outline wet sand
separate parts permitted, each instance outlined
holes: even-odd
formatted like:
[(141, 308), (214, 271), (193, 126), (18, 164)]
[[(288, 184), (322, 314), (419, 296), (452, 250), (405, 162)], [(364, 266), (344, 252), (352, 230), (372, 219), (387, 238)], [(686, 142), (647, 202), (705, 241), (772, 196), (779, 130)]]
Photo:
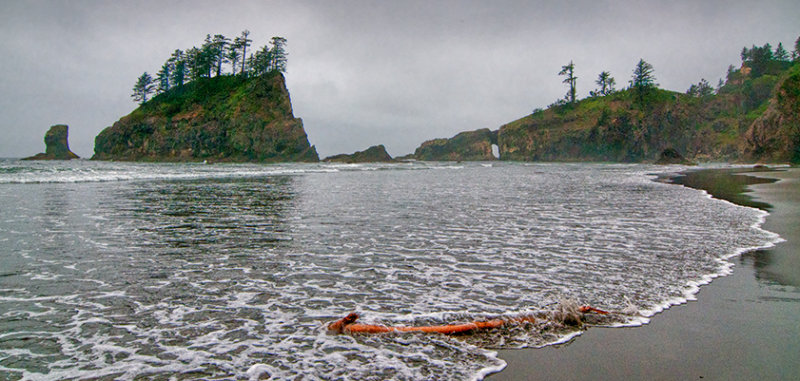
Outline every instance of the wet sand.
[[(800, 169), (794, 168), (783, 171), (747, 173), (752, 177), (777, 179), (781, 181), (747, 186), (729, 178), (721, 171), (699, 171), (699, 179), (688, 186), (701, 187), (733, 202), (767, 208), (770, 213), (762, 228), (777, 233), (786, 240), (773, 248), (749, 253), (731, 260), (736, 264), (731, 275), (715, 279), (711, 284), (702, 287), (695, 301), (673, 307), (653, 317), (648, 325), (631, 328), (590, 328), (570, 343), (537, 349), (503, 350), (497, 354), (509, 364), (506, 369), (489, 377), (491, 381), (506, 380), (699, 380), (797, 380), (800, 374)], [(740, 191), (746, 187), (753, 191), (743, 195)], [(717, 186), (726, 182), (739, 186)]]

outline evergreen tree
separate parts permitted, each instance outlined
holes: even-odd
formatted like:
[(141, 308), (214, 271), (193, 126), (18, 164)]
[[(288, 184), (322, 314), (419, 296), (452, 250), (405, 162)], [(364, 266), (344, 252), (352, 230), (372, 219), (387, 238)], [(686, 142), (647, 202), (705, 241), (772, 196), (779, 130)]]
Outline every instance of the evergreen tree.
[(253, 54), (252, 53), (250, 58), (249, 69), (251, 74), (257, 76), (269, 72), (273, 70), (273, 63), (274, 61), (272, 56), (273, 52), (268, 46), (264, 46)]
[(574, 64), (571, 60), (570, 63), (566, 65), (562, 66), (562, 69), (559, 73), (559, 75), (563, 75), (567, 77), (561, 82), (568, 84), (569, 88), (568, 92), (565, 96), (565, 100), (566, 100), (570, 103), (574, 103), (576, 96), (576, 83), (577, 77), (574, 76)]
[(282, 37), (276, 36), (271, 39), (272, 43), (272, 47), (270, 50), (270, 56), (271, 60), (270, 71), (275, 70), (282, 72), (286, 72), (287, 61), (287, 57), (288, 53), (286, 52), (285, 48), (287, 40)]
[(774, 59), (773, 51), (770, 44), (768, 43), (761, 47), (758, 47), (754, 45), (748, 51), (747, 58), (743, 64), (750, 68), (750, 76), (753, 78), (757, 78), (765, 74), (770, 66), (770, 64)]
[(728, 70), (727, 68), (726, 80), (729, 84), (732, 80), (733, 82), (734, 77), (736, 74), (736, 70), (734, 66), (733, 65), (729, 65)]
[(211, 44), (210, 53), (210, 57), (212, 62), (216, 67), (216, 76), (221, 76), (222, 67), (223, 63), (227, 62), (227, 48), (231, 40), (222, 35), (218, 34), (213, 37)]
[(226, 55), (227, 61), (231, 63), (232, 76), (236, 74), (237, 66), (238, 62), (242, 57), (240, 52), (241, 46), (241, 41), (239, 37), (236, 37), (233, 42), (228, 46)]
[(778, 45), (775, 50), (774, 55), (775, 59), (779, 61), (789, 61), (789, 54), (784, 48), (780, 42), (779, 41)]
[(184, 61), (186, 65), (186, 70), (191, 81), (195, 81), (202, 77), (204, 72), (204, 68), (202, 64), (201, 52), (198, 48), (193, 47), (185, 51), (184, 57)]
[(169, 91), (170, 87), (171, 69), (170, 62), (168, 61), (162, 65), (161, 70), (157, 73), (157, 77), (156, 81), (158, 85), (156, 91), (157, 93), (161, 93)]
[(702, 80), (697, 84), (692, 84), (687, 92), (687, 95), (700, 98), (704, 98), (714, 94), (714, 89), (710, 85), (708, 81), (704, 79), (700, 79)]
[(214, 67), (214, 59), (216, 55), (214, 44), (211, 35), (208, 33), (204, 42), (199, 51), (198, 57), (200, 69), (204, 73), (206, 77), (210, 78)]
[(249, 30), (243, 30), (239, 39), (239, 47), (243, 50), (241, 55), (242, 59), (241, 73), (246, 74), (247, 61), (246, 56), (247, 58), (247, 49), (252, 41), (248, 37), (250, 33)]
[(172, 87), (179, 87), (183, 85), (186, 78), (187, 68), (185, 59), (184, 54), (180, 49), (176, 49), (172, 54), (168, 61), (172, 69), (171, 75), (170, 79)]
[(795, 42), (793, 54), (793, 60), (796, 61), (800, 60), (800, 37), (798, 37), (798, 38)]
[(610, 72), (604, 71), (599, 74), (596, 84), (601, 87), (595, 94), (603, 96), (612, 94), (616, 90), (614, 89), (615, 83), (615, 79), (611, 77)]
[(634, 92), (640, 104), (643, 105), (645, 97), (649, 92), (658, 86), (653, 75), (653, 66), (642, 59), (640, 59), (633, 72), (632, 78), (630, 81), (630, 87)]
[(131, 95), (134, 101), (144, 104), (148, 99), (148, 95), (154, 91), (153, 78), (145, 71), (138, 79), (133, 88), (133, 94)]

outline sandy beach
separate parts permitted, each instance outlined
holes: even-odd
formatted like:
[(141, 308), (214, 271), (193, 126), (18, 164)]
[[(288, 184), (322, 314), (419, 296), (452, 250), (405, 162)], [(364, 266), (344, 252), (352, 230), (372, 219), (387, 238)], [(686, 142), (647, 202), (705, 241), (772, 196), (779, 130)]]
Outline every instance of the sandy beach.
[(744, 185), (714, 189), (714, 185), (732, 180), (725, 171), (701, 170), (688, 186), (706, 189), (711, 193), (733, 202), (766, 208), (770, 214), (761, 228), (780, 234), (785, 241), (772, 248), (748, 253), (730, 260), (736, 264), (731, 275), (715, 279), (711, 284), (702, 287), (695, 300), (669, 309), (653, 317), (648, 325), (629, 328), (590, 328), (570, 343), (537, 349), (503, 350), (498, 353), (508, 364), (506, 369), (488, 378), (492, 380), (609, 380), (613, 379), (638, 380), (796, 380), (800, 372), (798, 353), (800, 346), (800, 223), (800, 169), (792, 168), (775, 171), (747, 173), (750, 177), (776, 179), (780, 181), (746, 186), (752, 192), (740, 193)]

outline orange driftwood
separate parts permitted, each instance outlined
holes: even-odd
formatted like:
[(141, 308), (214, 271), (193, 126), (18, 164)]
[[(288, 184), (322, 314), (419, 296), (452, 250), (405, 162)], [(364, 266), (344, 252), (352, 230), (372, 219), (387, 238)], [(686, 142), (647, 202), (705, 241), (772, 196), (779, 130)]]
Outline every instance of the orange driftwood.
[[(375, 325), (356, 323), (360, 316), (355, 312), (351, 312), (347, 316), (328, 325), (329, 330), (339, 333), (366, 333), (371, 334), (393, 332), (417, 332), (430, 333), (453, 334), (469, 332), (477, 330), (497, 328), (509, 324), (517, 324), (529, 322), (534, 323), (537, 319), (532, 316), (525, 316), (504, 320), (499, 319), (484, 321), (477, 321), (461, 324), (442, 325), (434, 326), (391, 326)], [(600, 310), (589, 306), (583, 306), (578, 309), (582, 313), (587, 313), (591, 312), (606, 315), (607, 311)]]
[(415, 332), (434, 333), (451, 334), (462, 333), (482, 329), (498, 328), (508, 322), (504, 320), (479, 321), (461, 324), (433, 326), (390, 326), (374, 325), (355, 323), (359, 316), (356, 312), (352, 312), (344, 318), (330, 324), (327, 329), (340, 333), (375, 333), (398, 332)]
[(610, 312), (605, 311), (589, 306), (583, 306), (579, 308), (579, 312), (584, 313), (593, 312), (598, 314), (605, 315), (609, 313)]

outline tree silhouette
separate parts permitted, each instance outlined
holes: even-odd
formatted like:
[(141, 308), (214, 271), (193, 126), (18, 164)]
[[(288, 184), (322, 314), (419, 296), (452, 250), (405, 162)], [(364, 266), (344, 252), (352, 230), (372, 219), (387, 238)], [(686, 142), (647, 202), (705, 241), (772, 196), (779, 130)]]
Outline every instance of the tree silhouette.
[(285, 49), (286, 44), (287, 40), (282, 37), (276, 36), (271, 39), (272, 43), (272, 47), (270, 50), (271, 61), (270, 70), (276, 70), (282, 72), (286, 72), (287, 58), (288, 54)]
[(223, 66), (227, 63), (231, 64), (231, 75), (236, 75), (239, 67), (239, 74), (247, 76), (249, 72), (255, 75), (259, 75), (274, 71), (285, 72), (287, 65), (286, 38), (278, 36), (272, 37), (271, 45), (265, 45), (247, 60), (245, 55), (252, 40), (248, 38), (250, 31), (244, 30), (241, 35), (232, 41), (228, 38), (220, 34), (213, 35), (207, 34), (200, 48), (193, 47), (184, 51), (176, 49), (162, 66), (155, 79), (145, 72), (138, 80), (134, 88), (133, 98), (142, 104), (146, 102), (149, 95), (155, 91), (161, 93), (182, 86), (189, 81), (195, 81), (205, 78), (224, 75)]
[(569, 88), (565, 98), (568, 102), (573, 103), (575, 102), (576, 90), (576, 83), (577, 77), (574, 76), (574, 64), (571, 60), (570, 63), (566, 65), (562, 66), (562, 70), (559, 73), (559, 75), (563, 75), (567, 77), (561, 82), (568, 84)]
[(242, 58), (239, 51), (240, 49), (240, 45), (239, 47), (240, 41), (238, 37), (234, 39), (234, 42), (229, 45), (228, 44), (226, 56), (227, 61), (231, 63), (231, 74), (234, 75), (236, 74), (237, 66), (240, 58)]
[(248, 38), (250, 31), (245, 29), (238, 38), (239, 42), (239, 46), (240, 46), (242, 50), (242, 55), (241, 53), (242, 60), (241, 73), (246, 75), (246, 65), (247, 49), (252, 41)]
[(216, 76), (221, 76), (222, 66), (227, 60), (227, 47), (231, 40), (222, 35), (218, 34), (214, 35), (210, 48), (210, 56), (211, 60), (216, 67)]
[(168, 61), (172, 69), (171, 75), (170, 79), (172, 87), (179, 87), (183, 85), (185, 80), (187, 71), (187, 67), (183, 51), (176, 49), (172, 54)]
[(157, 86), (156, 92), (161, 93), (169, 91), (170, 87), (171, 69), (169, 61), (162, 65), (161, 70), (157, 74), (156, 80)]
[(139, 102), (140, 104), (144, 104), (148, 99), (148, 95), (154, 91), (153, 78), (145, 71), (138, 79), (133, 88), (133, 94), (131, 95), (135, 101)]
[(633, 75), (630, 81), (630, 86), (636, 95), (640, 105), (643, 105), (645, 97), (650, 91), (658, 86), (653, 75), (653, 66), (642, 59), (640, 59), (633, 72)]
[(778, 45), (775, 50), (774, 55), (775, 59), (779, 61), (789, 61), (789, 54), (784, 48), (780, 42), (779, 41)]
[(614, 89), (615, 83), (615, 79), (611, 77), (610, 72), (604, 71), (599, 74), (596, 84), (601, 88), (594, 94), (603, 96), (612, 94), (616, 90)]

